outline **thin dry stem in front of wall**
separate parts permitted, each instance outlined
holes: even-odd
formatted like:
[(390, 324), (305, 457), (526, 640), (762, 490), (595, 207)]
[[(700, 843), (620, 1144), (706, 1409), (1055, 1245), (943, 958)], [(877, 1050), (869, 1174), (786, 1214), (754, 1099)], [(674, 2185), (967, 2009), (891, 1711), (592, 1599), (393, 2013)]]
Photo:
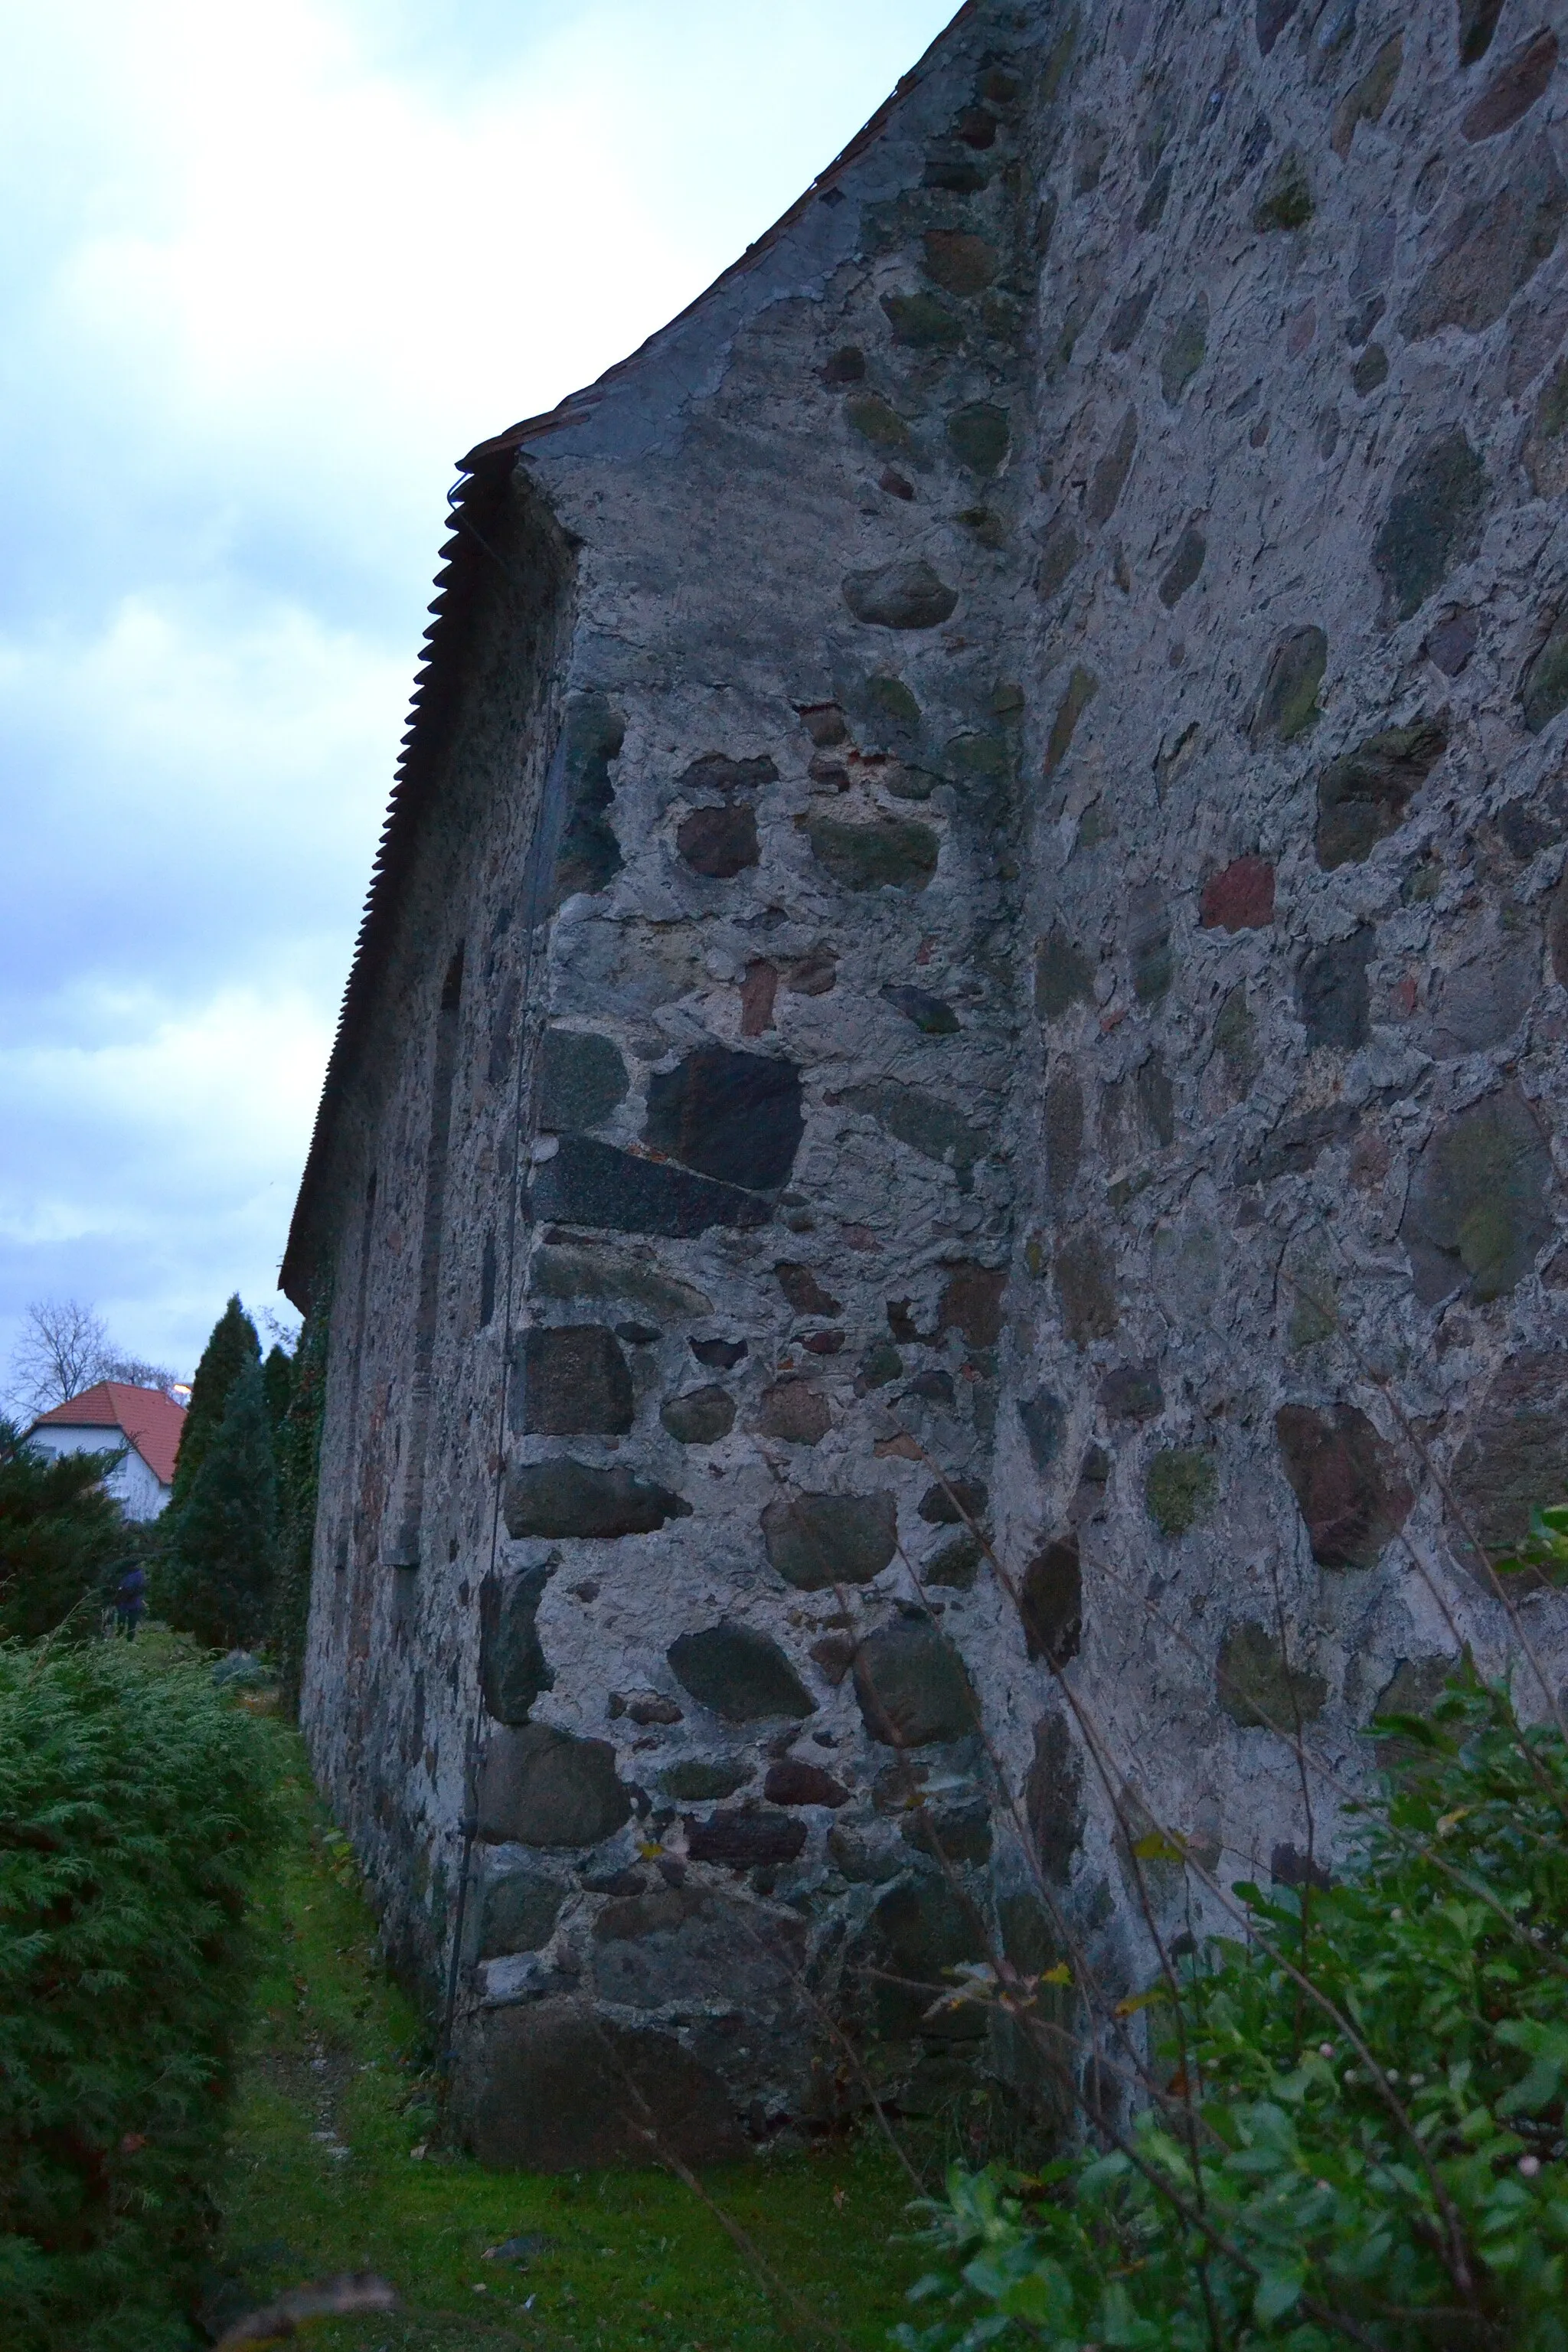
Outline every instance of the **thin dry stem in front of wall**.
[[(1538, 1948), (1530, 1933), (1486, 1885), (1467, 1874), (1444, 1854), (1425, 1847), (1412, 1834), (1389, 1822), (1387, 1832), (1411, 1856), (1422, 1855), (1468, 1898), (1483, 1906), (1510, 1938), (1529, 1945), (1533, 1959), (1559, 1974), (1568, 1977), (1568, 1958)], [(1273, 1718), (1248, 1693), (1262, 1727), (1297, 1747), (1302, 1767), (1319, 1780), (1330, 1795), (1347, 1807), (1362, 1803), (1364, 1792), (1343, 1779), (1304, 1738)], [(1100, 1563), (1096, 1571), (1143, 1611), (1160, 1632), (1197, 1662), (1208, 1665), (1208, 1659), (1184, 1627), (1108, 1565)], [(1239, 1848), (1222, 1845), (1220, 1851), (1250, 1868), (1255, 1858)], [(1237, 1691), (1233, 1678), (1218, 1668), (1217, 1680), (1222, 1690)], [(1169, 1832), (1186, 1860), (1185, 1843), (1180, 1832)], [(1425, 1570), (1406, 1539), (1401, 1537), (1418, 1570)], [(1531, 1759), (1531, 1771), (1542, 1780), (1539, 1768)]]
[[(1255, 1917), (1215, 1875), (1197, 1863), (1180, 1838), (1161, 1830), (1184, 1865), (1244, 1932), (1289, 1978), (1300, 1996), (1335, 2026), (1357, 2054), (1394, 2122), (1416, 2156), (1444, 2222), (1446, 2266), (1467, 2308), (1474, 2305), (1476, 2289), (1465, 2252), (1460, 2221), (1431, 2158), (1395, 2090), (1352, 2023), (1278, 1944), (1260, 1930)], [(1179, 2020), (1181, 2012), (1173, 1962), (1158, 1927), (1135, 1838), (1129, 1824), (1105, 1735), (1047, 1652), (1047, 1664), (1080, 1730), (1125, 1845), (1142, 1910)], [(914, 1454), (927, 1465), (988, 1560), (1021, 1623), (1021, 1597), (1016, 1584), (942, 1468), (910, 1433), (901, 1430)], [(979, 1723), (977, 1727), (1023, 1842), (1032, 1874), (1044, 1893), (1044, 1875), (1026, 1820), (1023, 1820), (994, 1744)], [(1208, 2129), (1199, 2117), (1189, 2067), (1182, 2065), (1184, 2096), (1178, 2104), (1152, 2084), (1154, 2096), (1168, 2114), (1175, 2105), (1184, 2113), (1187, 2133), (1194, 2156), (1198, 2128)], [(1292, 1740), (1306, 1792), (1307, 1748), (1299, 1717)], [(925, 1591), (906, 1556), (905, 1566), (922, 1601)], [(1101, 2115), (1088, 2117), (1105, 2135), (1107, 2119)], [(1139, 2074), (1148, 2082), (1147, 2069), (1140, 2062)]]
[[(1444, 1510), (1466, 1539), (1476, 1560), (1479, 1562), (1493, 1594), (1503, 1609), (1521, 1651), (1536, 1679), (1556, 1729), (1568, 1739), (1568, 1727), (1558, 1694), (1549, 1682), (1515, 1601), (1451, 1485), (1412, 1422), (1390, 1378), (1374, 1368), (1342, 1320), (1332, 1301), (1321, 1299), (1281, 1267), (1281, 1280), (1321, 1316), (1341, 1341), (1361, 1376), (1383, 1397), (1406, 1444), (1435, 1488)], [(1320, 1217), (1320, 1224), (1348, 1265), (1349, 1262), (1339, 1236)], [(1449, 1609), (1438, 1601), (1456, 1642), (1459, 1637)], [(1439, 1598), (1429, 1575), (1421, 1570), (1434, 1599)], [(1413, 1560), (1417, 1556), (1405, 1538)]]
[[(1027, 1819), (976, 1699), (973, 1703), (973, 1723), (1016, 1835), (1032, 1880), (1088, 2007), (1092, 2038), (1089, 2055), (1099, 2075), (1110, 2071), (1125, 2083), (1123, 2065), (1112, 2061), (1100, 2036), (1107, 2025), (1123, 2048), (1127, 2065), (1144, 2095), (1159, 2100), (1161, 2088), (1147, 2066), (1137, 2040), (1101, 1988), (1089, 1957), (1048, 1882)], [(886, 1418), (938, 1480), (965, 1525), (982, 1544), (1021, 1622), (1021, 1601), (1015, 1582), (951, 1486), (945, 1473), (889, 1411)], [(946, 1882), (975, 1927), (994, 1974), (1006, 1967), (1005, 1957), (996, 1951), (988, 1922), (933, 1832), (932, 1847)], [(1135, 1842), (1114, 1780), (1100, 1774), (1128, 1849)], [(1173, 1992), (1175, 1977), (1150, 1910), (1140, 1870), (1136, 1874), (1145, 1916)], [(929, 1595), (901, 1541), (896, 1551), (921, 1604), (930, 1609)], [(905, 1743), (891, 1740), (906, 1772), (911, 1796), (919, 1794)], [(1086, 1719), (1077, 1696), (1062, 1684), (1068, 1706), (1083, 1724)], [(833, 1586), (842, 1610), (852, 1613), (852, 1599), (841, 1584)], [(769, 1459), (776, 1481), (783, 1485), (782, 1473)]]

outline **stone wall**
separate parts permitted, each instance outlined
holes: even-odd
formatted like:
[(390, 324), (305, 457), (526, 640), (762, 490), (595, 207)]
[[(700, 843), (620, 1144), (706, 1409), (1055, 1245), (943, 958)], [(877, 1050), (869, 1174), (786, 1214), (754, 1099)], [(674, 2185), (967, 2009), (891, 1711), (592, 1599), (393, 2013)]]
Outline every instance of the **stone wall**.
[[(294, 1294), (331, 1287), (333, 1359), (306, 1713), (317, 1764), (373, 1874), (394, 1946), (438, 1996), (454, 1952), (458, 2112), (481, 2155), (545, 2165), (647, 2152), (649, 2122), (690, 2154), (737, 2148), (883, 2091), (922, 2111), (986, 2074), (1036, 2104), (1057, 2095), (1012, 2041), (915, 1990), (997, 1940), (1024, 1966), (1067, 1949), (1110, 2000), (1148, 1979), (1152, 1920), (1217, 1917), (1202, 1883), (1130, 1852), (1157, 1822), (1222, 1881), (1323, 1866), (1380, 1698), (1422, 1700), (1461, 1645), (1497, 1666), (1518, 1643), (1473, 1546), (1507, 1541), (1568, 1471), (1560, 1175), (1568, 677), (1568, 376), (1556, 37), (1515, 0), (1157, 8), (1137, 0), (1078, 18), (1048, 6), (967, 8), (857, 146), (704, 299), (602, 383), (472, 455), (445, 608), (289, 1252)], [(1527, 1643), (1552, 1683), (1565, 1664), (1561, 1604), (1529, 1602)]]

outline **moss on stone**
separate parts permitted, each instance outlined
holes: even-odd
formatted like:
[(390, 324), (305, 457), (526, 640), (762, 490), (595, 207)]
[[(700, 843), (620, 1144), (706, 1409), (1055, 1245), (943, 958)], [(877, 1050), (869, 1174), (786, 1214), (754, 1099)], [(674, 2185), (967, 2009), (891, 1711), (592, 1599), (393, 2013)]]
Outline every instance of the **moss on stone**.
[(956, 519), (978, 543), (994, 552), (1005, 546), (1009, 535), (1005, 520), (994, 509), (984, 506), (974, 506), (959, 510)]
[(721, 1441), (733, 1428), (736, 1412), (735, 1400), (722, 1387), (712, 1384), (668, 1400), (660, 1409), (660, 1421), (667, 1433), (682, 1445), (707, 1445)]
[(1167, 338), (1161, 355), (1161, 383), (1163, 394), (1168, 405), (1178, 405), (1187, 385), (1202, 365), (1206, 354), (1206, 334), (1209, 313), (1206, 298), (1200, 293), (1194, 300)]
[(1504, 1296), (1524, 1276), (1553, 1229), (1550, 1149), (1529, 1106), (1515, 1087), (1504, 1087), (1439, 1125), (1419, 1156), (1400, 1233), (1415, 1267), (1417, 1298), (1431, 1304), (1468, 1276), (1472, 1297), (1481, 1301)]
[(850, 398), (845, 404), (844, 414), (850, 427), (872, 446), (880, 451), (902, 450), (910, 445), (910, 434), (905, 420), (881, 397), (872, 393)]
[(1289, 743), (1314, 725), (1321, 715), (1317, 700), (1325, 672), (1329, 647), (1326, 635), (1319, 626), (1310, 625), (1289, 632), (1277, 642), (1270, 655), (1252, 729), (1254, 742), (1273, 739), (1281, 743)]
[(1170, 562), (1159, 583), (1160, 600), (1168, 609), (1172, 609), (1195, 583), (1201, 572), (1206, 557), (1206, 542), (1204, 533), (1196, 524), (1189, 524), (1184, 531), (1174, 550)]
[(1560, 616), (1526, 671), (1521, 698), (1524, 723), (1531, 733), (1540, 733), (1568, 703), (1568, 615)]
[(1483, 199), (1466, 207), (1400, 320), (1401, 330), (1408, 341), (1420, 341), (1452, 325), (1469, 334), (1482, 333), (1501, 317), (1514, 297), (1556, 249), (1568, 212), (1568, 190), (1549, 142), (1540, 136), (1510, 155), (1508, 176)]
[(963, 780), (999, 782), (1011, 778), (1015, 768), (1014, 749), (1006, 737), (995, 733), (974, 733), (953, 737), (945, 745), (945, 757), (951, 771)]
[(1327, 1698), (1327, 1685), (1322, 1676), (1289, 1664), (1278, 1635), (1259, 1622), (1250, 1620), (1230, 1629), (1221, 1645), (1216, 1672), (1217, 1695), (1222, 1710), (1241, 1728), (1267, 1728), (1287, 1738), (1321, 1713)]
[(1459, 0), (1459, 61), (1463, 67), (1479, 61), (1489, 47), (1501, 10), (1502, 0)]
[(695, 1802), (716, 1801), (732, 1794), (752, 1778), (752, 1767), (745, 1762), (689, 1758), (675, 1762), (663, 1775), (662, 1785), (666, 1795), (678, 1801)]
[(1046, 751), (1045, 769), (1047, 775), (1054, 772), (1066, 758), (1080, 719), (1098, 690), (1099, 682), (1095, 673), (1082, 665), (1074, 667), (1054, 719)]
[(1037, 945), (1035, 966), (1034, 1000), (1037, 1017), (1048, 1022), (1062, 1017), (1073, 1002), (1092, 1000), (1094, 971), (1088, 956), (1058, 928), (1054, 928)]
[(962, 230), (937, 228), (925, 231), (922, 239), (924, 272), (937, 287), (962, 298), (982, 292), (994, 281), (1001, 265), (997, 248), (983, 236)]
[(1043, 599), (1054, 596), (1064, 584), (1083, 552), (1083, 544), (1070, 520), (1063, 518), (1052, 527), (1043, 544), (1036, 577), (1037, 591)]
[(1339, 1326), (1335, 1286), (1325, 1274), (1310, 1276), (1304, 1287), (1296, 1294), (1289, 1322), (1288, 1343), (1292, 1352), (1300, 1352), (1333, 1336)]
[(1336, 154), (1343, 157), (1349, 152), (1356, 127), (1362, 122), (1378, 122), (1385, 111), (1397, 80), (1403, 59), (1403, 36), (1397, 31), (1382, 46), (1366, 71), (1340, 101), (1333, 113), (1331, 129), (1331, 142)]
[(1387, 352), (1380, 342), (1372, 342), (1365, 348), (1352, 371), (1352, 386), (1358, 397), (1366, 397), (1386, 379), (1389, 372)]
[(995, 473), (1005, 460), (1010, 446), (1010, 421), (1007, 410), (991, 402), (973, 402), (950, 414), (946, 423), (947, 441), (958, 461), (978, 475), (988, 478)]
[(1399, 829), (1413, 797), (1447, 746), (1447, 720), (1424, 718), (1407, 726), (1379, 731), (1329, 764), (1319, 780), (1315, 842), (1319, 865), (1329, 871), (1345, 863), (1364, 861), (1378, 842)]
[(1394, 618), (1407, 619), (1436, 591), (1452, 569), (1468, 551), (1476, 537), (1485, 490), (1485, 466), (1459, 427), (1425, 441), (1404, 463), (1396, 475), (1388, 512), (1373, 547), (1373, 562), (1383, 581)]
[(881, 306), (889, 320), (894, 341), (910, 348), (950, 352), (957, 349), (963, 336), (963, 321), (934, 296), (921, 293), (910, 295), (887, 295), (881, 298)]
[(914, 694), (901, 679), (889, 675), (876, 675), (867, 679), (864, 689), (865, 700), (879, 716), (900, 730), (918, 735), (921, 723), (921, 709)]
[(1055, 1272), (1063, 1320), (1068, 1339), (1080, 1345), (1113, 1334), (1119, 1318), (1112, 1269), (1103, 1246), (1096, 1235), (1081, 1233), (1069, 1238), (1056, 1256)]
[(1292, 146), (1278, 162), (1260, 192), (1252, 217), (1254, 228), (1260, 233), (1298, 230), (1313, 216), (1314, 205), (1310, 174), (1305, 158), (1299, 147)]
[(950, 617), (958, 601), (957, 591), (947, 585), (926, 561), (919, 558), (850, 574), (842, 584), (846, 602), (858, 621), (898, 630), (921, 630), (934, 627)]
[(1537, 410), (1535, 431), (1542, 438), (1559, 438), (1568, 425), (1568, 360), (1558, 363), (1542, 395)]
[(1101, 525), (1110, 519), (1121, 499), (1136, 450), (1139, 425), (1136, 408), (1130, 404), (1123, 414), (1114, 439), (1094, 467), (1084, 508), (1091, 520)]
[(866, 891), (887, 886), (917, 892), (924, 889), (938, 866), (939, 837), (927, 826), (911, 820), (889, 820), (871, 824), (851, 824), (826, 818), (813, 818), (805, 830), (814, 856), (834, 879), (851, 891)]

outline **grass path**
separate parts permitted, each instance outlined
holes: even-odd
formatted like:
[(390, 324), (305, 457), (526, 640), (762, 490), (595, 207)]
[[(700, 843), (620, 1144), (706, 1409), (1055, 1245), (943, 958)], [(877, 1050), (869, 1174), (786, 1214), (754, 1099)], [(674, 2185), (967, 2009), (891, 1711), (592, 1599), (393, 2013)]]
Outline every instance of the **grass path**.
[[(341, 1843), (328, 1828), (305, 1779), (299, 1742), (290, 1740), (290, 1835), (268, 1894), (254, 2016), (219, 2196), (226, 2222), (221, 2278), (215, 2277), (209, 2315), (225, 2322), (289, 2285), (334, 2271), (371, 2268), (393, 2281), (404, 2301), (399, 2315), (322, 2323), (310, 2330), (311, 2346), (364, 2352), (750, 2352), (837, 2343), (883, 2348), (921, 2256), (909, 2242), (908, 2182), (881, 2144), (866, 2140), (713, 2170), (702, 2184), (820, 2323), (772, 2302), (718, 2221), (685, 2187), (659, 2171), (541, 2176), (488, 2171), (439, 2149), (419, 2021), (375, 1959), (373, 1923)], [(508, 2240), (526, 2240), (512, 2261), (484, 2258)]]

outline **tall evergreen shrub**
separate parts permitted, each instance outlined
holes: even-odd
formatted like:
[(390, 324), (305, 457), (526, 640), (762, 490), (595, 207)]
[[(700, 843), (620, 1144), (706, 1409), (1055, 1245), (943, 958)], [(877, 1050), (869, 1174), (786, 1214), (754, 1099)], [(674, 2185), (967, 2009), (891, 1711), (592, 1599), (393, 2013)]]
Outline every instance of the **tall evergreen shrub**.
[(215, 2171), (229, 2074), (248, 1980), (247, 1892), (277, 1834), (273, 1731), (222, 1699), (205, 1669), (156, 1664), (142, 1647), (102, 1642), (79, 1647), (0, 1645), (0, 2340), (9, 2352), (179, 2352), (195, 2341), (183, 2318), (210, 2227), (205, 2189)]
[(222, 1423), (232, 1389), (243, 1371), (260, 1363), (260, 1349), (255, 1328), (237, 1295), (231, 1297), (207, 1341), (194, 1379), (171, 1491), (171, 1507), (177, 1510), (188, 1498), (197, 1475)]
[(277, 1558), (278, 1516), (273, 1438), (259, 1361), (252, 1360), (234, 1380), (220, 1424), (210, 1439), (183, 1505), (171, 1506), (163, 1565), (153, 1595), (159, 1611), (177, 1626), (215, 1647), (255, 1646), (268, 1632)]
[(313, 1303), (290, 1360), (288, 1403), (276, 1431), (279, 1529), (270, 1639), (285, 1706), (297, 1712), (306, 1639), (318, 1493), (319, 1462), (325, 1391), (328, 1312), (325, 1299)]
[(296, 1358), (276, 1342), (267, 1355), (262, 1367), (264, 1390), (268, 1416), (276, 1443), (287, 1419), (293, 1391)]
[(0, 1420), (0, 1638), (37, 1636), (54, 1630), (80, 1603), (105, 1592), (110, 1567), (128, 1550), (129, 1532), (118, 1503), (103, 1489), (104, 1459), (96, 1454), (67, 1454), (52, 1459), (27, 1445), (14, 1424)]

